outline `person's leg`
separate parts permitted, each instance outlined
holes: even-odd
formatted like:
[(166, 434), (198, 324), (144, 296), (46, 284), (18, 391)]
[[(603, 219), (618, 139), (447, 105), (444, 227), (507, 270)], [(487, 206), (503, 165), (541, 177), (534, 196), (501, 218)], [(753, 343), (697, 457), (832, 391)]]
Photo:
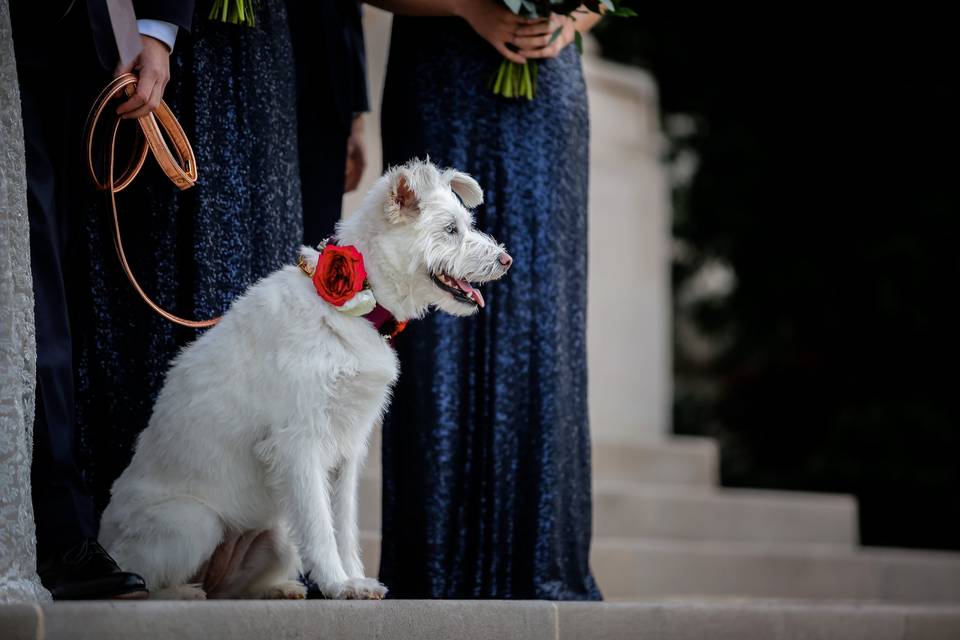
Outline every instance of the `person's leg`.
[[(93, 506), (75, 457), (74, 395), (71, 339), (64, 274), (68, 217), (69, 187), (67, 163), (80, 160), (76, 153), (68, 153), (76, 136), (70, 131), (73, 121), (68, 103), (71, 82), (59, 80), (73, 61), (65, 61), (50, 42), (55, 41), (65, 48), (68, 41), (62, 39), (67, 25), (55, 15), (32, 11), (22, 3), (14, 3), (11, 13), (25, 140), (25, 152), (37, 353), (37, 380), (32, 489), (38, 544), (38, 571), (45, 586), (59, 599), (119, 597), (146, 595), (141, 577), (122, 572), (95, 541), (96, 525)], [(79, 15), (71, 18), (70, 27), (85, 26)]]
[(50, 81), (49, 70), (40, 64), (18, 66), (25, 143), (32, 272), (34, 288), (37, 355), (37, 379), (34, 460), (32, 470), (33, 497), (38, 539), (38, 558), (41, 565), (54, 556), (94, 535), (95, 527), (92, 505), (74, 456), (74, 408), (71, 340), (62, 265), (65, 247), (66, 215), (58, 199), (58, 189), (62, 188), (67, 116), (64, 92), (58, 83)]

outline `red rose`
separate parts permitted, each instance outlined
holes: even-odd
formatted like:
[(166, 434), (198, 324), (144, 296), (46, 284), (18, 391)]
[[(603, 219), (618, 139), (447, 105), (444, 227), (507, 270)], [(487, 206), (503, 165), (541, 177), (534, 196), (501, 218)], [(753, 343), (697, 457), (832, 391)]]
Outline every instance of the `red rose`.
[(328, 245), (322, 252), (313, 276), (313, 282), (318, 293), (323, 299), (332, 304), (339, 307), (363, 289), (366, 276), (362, 255), (354, 246), (344, 246)]

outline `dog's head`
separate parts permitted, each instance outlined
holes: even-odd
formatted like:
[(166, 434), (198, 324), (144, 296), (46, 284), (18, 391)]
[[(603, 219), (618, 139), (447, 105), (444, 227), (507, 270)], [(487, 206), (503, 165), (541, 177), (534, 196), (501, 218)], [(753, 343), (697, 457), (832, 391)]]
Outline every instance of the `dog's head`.
[(475, 229), (471, 210), (483, 202), (483, 193), (477, 182), (467, 174), (452, 169), (440, 170), (428, 161), (413, 160), (404, 165), (390, 169), (371, 190), (360, 210), (339, 224), (337, 232), (343, 243), (356, 244), (364, 254), (369, 280), (377, 299), (401, 320), (420, 316), (433, 306), (454, 315), (471, 315), (485, 304), (477, 285), (502, 277), (512, 264), (512, 258), (492, 237)]

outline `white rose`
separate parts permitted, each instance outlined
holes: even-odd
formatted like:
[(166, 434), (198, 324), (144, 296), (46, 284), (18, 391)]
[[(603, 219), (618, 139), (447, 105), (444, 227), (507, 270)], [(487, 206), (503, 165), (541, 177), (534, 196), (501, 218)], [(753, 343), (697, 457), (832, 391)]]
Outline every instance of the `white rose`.
[(342, 313), (352, 316), (361, 316), (365, 315), (373, 310), (377, 304), (371, 289), (364, 289), (356, 294), (342, 305), (335, 308)]

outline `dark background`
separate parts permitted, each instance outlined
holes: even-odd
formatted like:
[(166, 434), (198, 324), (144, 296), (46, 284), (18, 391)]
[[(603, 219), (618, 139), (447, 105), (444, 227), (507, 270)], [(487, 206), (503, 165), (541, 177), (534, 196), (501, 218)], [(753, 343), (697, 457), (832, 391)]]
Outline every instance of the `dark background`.
[[(960, 418), (957, 363), (958, 220), (960, 216), (960, 101), (957, 97), (959, 40), (956, 22), (914, 5), (885, 13), (874, 6), (841, 14), (835, 7), (799, 5), (761, 12), (650, 8), (633, 2), (638, 18), (605, 20), (596, 30), (604, 56), (648, 68), (657, 80), (669, 149), (664, 160), (673, 168), (695, 157), (696, 173), (674, 189), (675, 432), (716, 437), (722, 445), (722, 480), (726, 485), (851, 492), (859, 499), (862, 542), (881, 545), (960, 549)], [(689, 300), (683, 295), (705, 264), (733, 273), (732, 292)], [(691, 331), (703, 345), (690, 345)]]

